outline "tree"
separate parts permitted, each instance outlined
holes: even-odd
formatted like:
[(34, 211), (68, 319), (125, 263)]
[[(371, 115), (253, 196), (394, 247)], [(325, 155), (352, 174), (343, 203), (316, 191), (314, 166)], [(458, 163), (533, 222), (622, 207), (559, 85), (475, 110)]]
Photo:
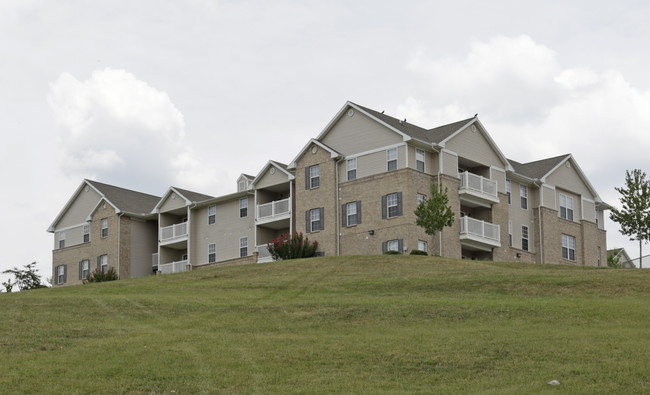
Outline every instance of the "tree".
[(24, 269), (19, 269), (15, 267), (11, 269), (3, 271), (3, 274), (10, 274), (14, 275), (16, 281), (12, 285), (9, 279), (7, 283), (3, 283), (6, 288), (9, 284), (8, 291), (10, 291), (13, 286), (17, 285), (20, 291), (39, 288), (46, 288), (46, 285), (41, 284), (41, 280), (40, 276), (35, 272), (39, 271), (35, 268), (36, 262), (29, 263), (31, 264), (24, 265)]
[[(428, 235), (435, 236), (436, 232), (442, 231), (444, 227), (452, 226), (454, 219), (454, 213), (449, 205), (448, 192), (447, 186), (442, 193), (436, 183), (431, 183), (431, 196), (419, 203), (414, 213), (417, 217), (416, 224), (424, 229)], [(440, 245), (440, 253), (442, 253), (442, 245)]]
[(615, 256), (614, 254), (610, 254), (607, 258), (607, 263), (608, 267), (613, 268), (621, 268), (622, 266), (620, 262), (620, 258)]
[(638, 169), (636, 169), (631, 172), (626, 170), (625, 187), (620, 188), (618, 187), (614, 188), (621, 194), (620, 200), (622, 205), (621, 211), (613, 207), (610, 214), (610, 219), (618, 223), (621, 227), (620, 232), (624, 235), (630, 237), (630, 240), (638, 240), (640, 253), (639, 264), (639, 268), (642, 268), (642, 241), (647, 243), (650, 238), (650, 181), (646, 179), (646, 173)]

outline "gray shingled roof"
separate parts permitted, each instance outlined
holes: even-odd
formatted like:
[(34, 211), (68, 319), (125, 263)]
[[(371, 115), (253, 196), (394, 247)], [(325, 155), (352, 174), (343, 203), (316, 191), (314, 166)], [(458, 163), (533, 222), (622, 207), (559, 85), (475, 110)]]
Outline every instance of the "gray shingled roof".
[(108, 200), (120, 210), (124, 212), (143, 215), (148, 215), (160, 200), (160, 197), (139, 192), (118, 187), (90, 180), (85, 180), (99, 191)]
[(434, 128), (430, 129), (425, 129), (413, 124), (406, 122), (357, 104), (355, 103), (351, 103), (380, 120), (403, 133), (413, 138), (430, 143), (438, 143), (443, 141), (463, 126), (472, 120), (474, 118), (470, 118)]
[(179, 192), (186, 198), (193, 202), (200, 202), (206, 200), (215, 198), (212, 196), (203, 194), (187, 190), (182, 189), (177, 187), (172, 187)]
[(559, 156), (545, 159), (523, 164), (510, 159), (507, 159), (516, 173), (534, 179), (539, 179), (543, 177), (564, 160), (571, 155), (569, 154)]

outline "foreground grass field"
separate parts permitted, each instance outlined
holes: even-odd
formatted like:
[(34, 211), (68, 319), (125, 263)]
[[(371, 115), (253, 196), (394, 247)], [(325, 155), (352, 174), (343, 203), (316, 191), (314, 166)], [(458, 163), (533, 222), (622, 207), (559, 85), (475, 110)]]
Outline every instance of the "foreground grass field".
[[(302, 260), (204, 270), (181, 274), (0, 295), (0, 392), (5, 393), (341, 393), (626, 393), (650, 393), (650, 270), (616, 270), (450, 260), (413, 256), (362, 256)], [(559, 380), (560, 386), (547, 385), (550, 380)]]

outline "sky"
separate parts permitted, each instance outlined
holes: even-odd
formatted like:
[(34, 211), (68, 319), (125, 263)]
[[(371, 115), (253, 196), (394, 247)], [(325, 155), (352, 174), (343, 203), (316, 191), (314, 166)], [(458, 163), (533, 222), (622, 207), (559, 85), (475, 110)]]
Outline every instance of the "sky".
[[(85, 178), (161, 196), (171, 185), (215, 196), (234, 192), (239, 173), (256, 174), (269, 159), (289, 163), (310, 138), (315, 138), (348, 100), (428, 128), (478, 115), (481, 121), (506, 157), (523, 163), (571, 152), (603, 201), (618, 207), (620, 194), (613, 189), (624, 185), (625, 170), (638, 168), (650, 172), (650, 22), (650, 3), (643, 1), (404, 1), (266, 1), (154, 0), (95, 2), (71, 0), (0, 0), (0, 175), (2, 180), (0, 241), (4, 252), (0, 271), (36, 261), (40, 274), (50, 278), (53, 235), (45, 231)], [(608, 248), (624, 247), (633, 258), (639, 255), (638, 244), (619, 234), (618, 225), (607, 219)]]

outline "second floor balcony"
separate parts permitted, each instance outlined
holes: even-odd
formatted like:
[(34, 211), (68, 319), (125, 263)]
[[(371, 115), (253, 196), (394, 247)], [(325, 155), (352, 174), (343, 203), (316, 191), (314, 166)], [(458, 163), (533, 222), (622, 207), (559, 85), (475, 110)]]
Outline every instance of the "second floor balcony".
[(460, 181), (459, 193), (461, 201), (466, 205), (472, 207), (476, 207), (476, 206), (489, 208), (494, 203), (499, 203), (497, 182), (481, 176), (468, 172), (459, 173)]
[(489, 251), (493, 248), (501, 246), (500, 241), (500, 226), (495, 224), (469, 217), (461, 217), (460, 220), (461, 229), (460, 234), (461, 246), (474, 250)]
[(257, 205), (256, 216), (256, 221), (258, 224), (262, 224), (289, 219), (291, 215), (291, 198), (287, 198), (280, 200)]
[(188, 225), (187, 221), (182, 223), (176, 224), (160, 228), (160, 245), (163, 245), (174, 248), (177, 247), (181, 247), (186, 242), (188, 234)]

